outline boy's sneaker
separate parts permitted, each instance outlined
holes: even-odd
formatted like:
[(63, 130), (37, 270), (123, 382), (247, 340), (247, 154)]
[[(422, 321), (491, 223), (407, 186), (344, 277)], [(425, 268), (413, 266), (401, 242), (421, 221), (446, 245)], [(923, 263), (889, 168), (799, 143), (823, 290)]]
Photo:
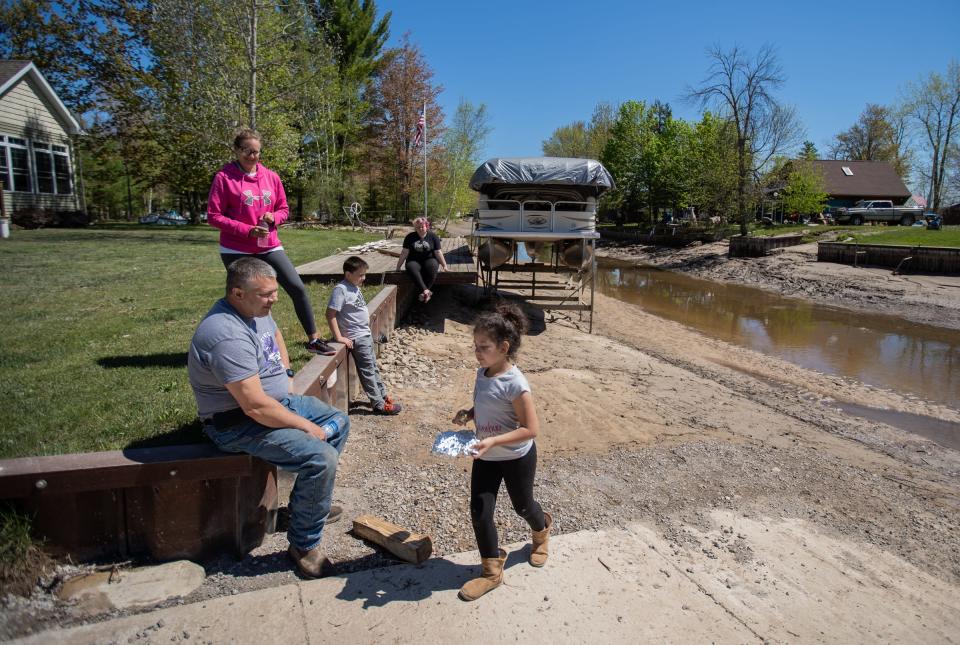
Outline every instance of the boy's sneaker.
[(308, 352), (321, 355), (331, 356), (336, 354), (336, 350), (321, 339), (317, 338), (305, 343), (305, 346)]
[(398, 402), (387, 402), (385, 401), (382, 407), (374, 408), (373, 412), (376, 414), (385, 415), (396, 415), (400, 413), (402, 409), (402, 405)]

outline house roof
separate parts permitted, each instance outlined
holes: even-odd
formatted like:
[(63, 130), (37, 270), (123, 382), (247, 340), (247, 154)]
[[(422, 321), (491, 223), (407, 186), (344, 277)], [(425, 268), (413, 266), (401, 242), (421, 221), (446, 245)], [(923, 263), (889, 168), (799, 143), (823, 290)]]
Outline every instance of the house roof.
[(80, 134), (82, 130), (79, 123), (69, 110), (63, 103), (38, 69), (31, 61), (15, 60), (0, 60), (0, 96), (2, 96), (25, 77), (29, 75), (34, 79), (42, 95), (49, 103), (65, 123), (67, 131), (71, 134)]
[(25, 68), (31, 64), (31, 62), (26, 60), (0, 60), (0, 86), (6, 85), (7, 81), (18, 74)]
[[(885, 197), (899, 197), (905, 200), (912, 195), (890, 162), (878, 161), (815, 160), (810, 162), (823, 173), (825, 191), (831, 196), (846, 197), (878, 198)], [(849, 170), (849, 174), (844, 171), (844, 166)]]

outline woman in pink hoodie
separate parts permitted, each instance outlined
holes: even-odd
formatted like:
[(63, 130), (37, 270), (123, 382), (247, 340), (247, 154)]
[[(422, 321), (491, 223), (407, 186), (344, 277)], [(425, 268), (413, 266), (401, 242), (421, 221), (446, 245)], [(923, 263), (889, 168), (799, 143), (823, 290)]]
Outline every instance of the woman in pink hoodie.
[(330, 355), (336, 352), (320, 338), (309, 299), (303, 283), (280, 243), (277, 229), (290, 215), (282, 183), (278, 175), (259, 163), (262, 147), (260, 133), (251, 129), (243, 129), (236, 134), (233, 147), (236, 159), (223, 167), (214, 177), (208, 200), (208, 222), (220, 231), (220, 255), (226, 268), (239, 257), (252, 255), (268, 263), (276, 270), (278, 283), (292, 299), (299, 320), (308, 337), (306, 347), (309, 352)]

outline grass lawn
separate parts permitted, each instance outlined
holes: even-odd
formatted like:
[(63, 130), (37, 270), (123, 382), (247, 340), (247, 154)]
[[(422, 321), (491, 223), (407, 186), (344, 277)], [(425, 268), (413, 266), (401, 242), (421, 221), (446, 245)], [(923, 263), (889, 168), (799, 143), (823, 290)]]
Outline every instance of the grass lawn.
[(799, 224), (790, 224), (768, 227), (757, 226), (750, 230), (750, 234), (757, 237), (765, 237), (776, 236), (800, 233), (804, 235), (804, 242), (814, 241), (827, 232), (843, 230), (847, 231), (851, 230), (851, 226), (831, 226), (823, 225), (811, 226)]
[[(879, 226), (875, 227), (853, 227), (850, 231), (851, 242), (866, 244), (900, 245), (938, 247), (960, 248), (960, 225), (944, 226), (942, 230), (929, 230), (919, 227)], [(838, 240), (846, 241), (841, 235)]]
[[(202, 440), (195, 405), (186, 372), (186, 352), (196, 325), (216, 300), (223, 296), (225, 272), (218, 254), (217, 231), (209, 227), (154, 227), (134, 225), (112, 225), (73, 230), (14, 231), (9, 239), (0, 242), (0, 265), (3, 269), (1, 324), (7, 330), (0, 346), (0, 458), (108, 450)], [(283, 230), (280, 237), (294, 265), (330, 255), (334, 250), (377, 238), (360, 232)], [(273, 314), (287, 342), (294, 370), (299, 368), (312, 356), (301, 347), (305, 338), (289, 298), (282, 292)], [(323, 316), (330, 286), (308, 285), (318, 324), (326, 332)], [(378, 288), (364, 291), (369, 298)]]

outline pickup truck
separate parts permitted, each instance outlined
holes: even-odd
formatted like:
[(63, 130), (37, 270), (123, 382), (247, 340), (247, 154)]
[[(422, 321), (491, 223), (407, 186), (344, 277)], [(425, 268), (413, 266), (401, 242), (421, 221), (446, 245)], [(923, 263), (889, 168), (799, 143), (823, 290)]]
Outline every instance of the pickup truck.
[(890, 200), (860, 200), (851, 208), (842, 208), (837, 212), (836, 220), (841, 223), (849, 223), (855, 225), (860, 225), (866, 222), (884, 222), (894, 225), (899, 224), (905, 226), (911, 226), (917, 220), (923, 218), (923, 209), (919, 207), (894, 207)]

